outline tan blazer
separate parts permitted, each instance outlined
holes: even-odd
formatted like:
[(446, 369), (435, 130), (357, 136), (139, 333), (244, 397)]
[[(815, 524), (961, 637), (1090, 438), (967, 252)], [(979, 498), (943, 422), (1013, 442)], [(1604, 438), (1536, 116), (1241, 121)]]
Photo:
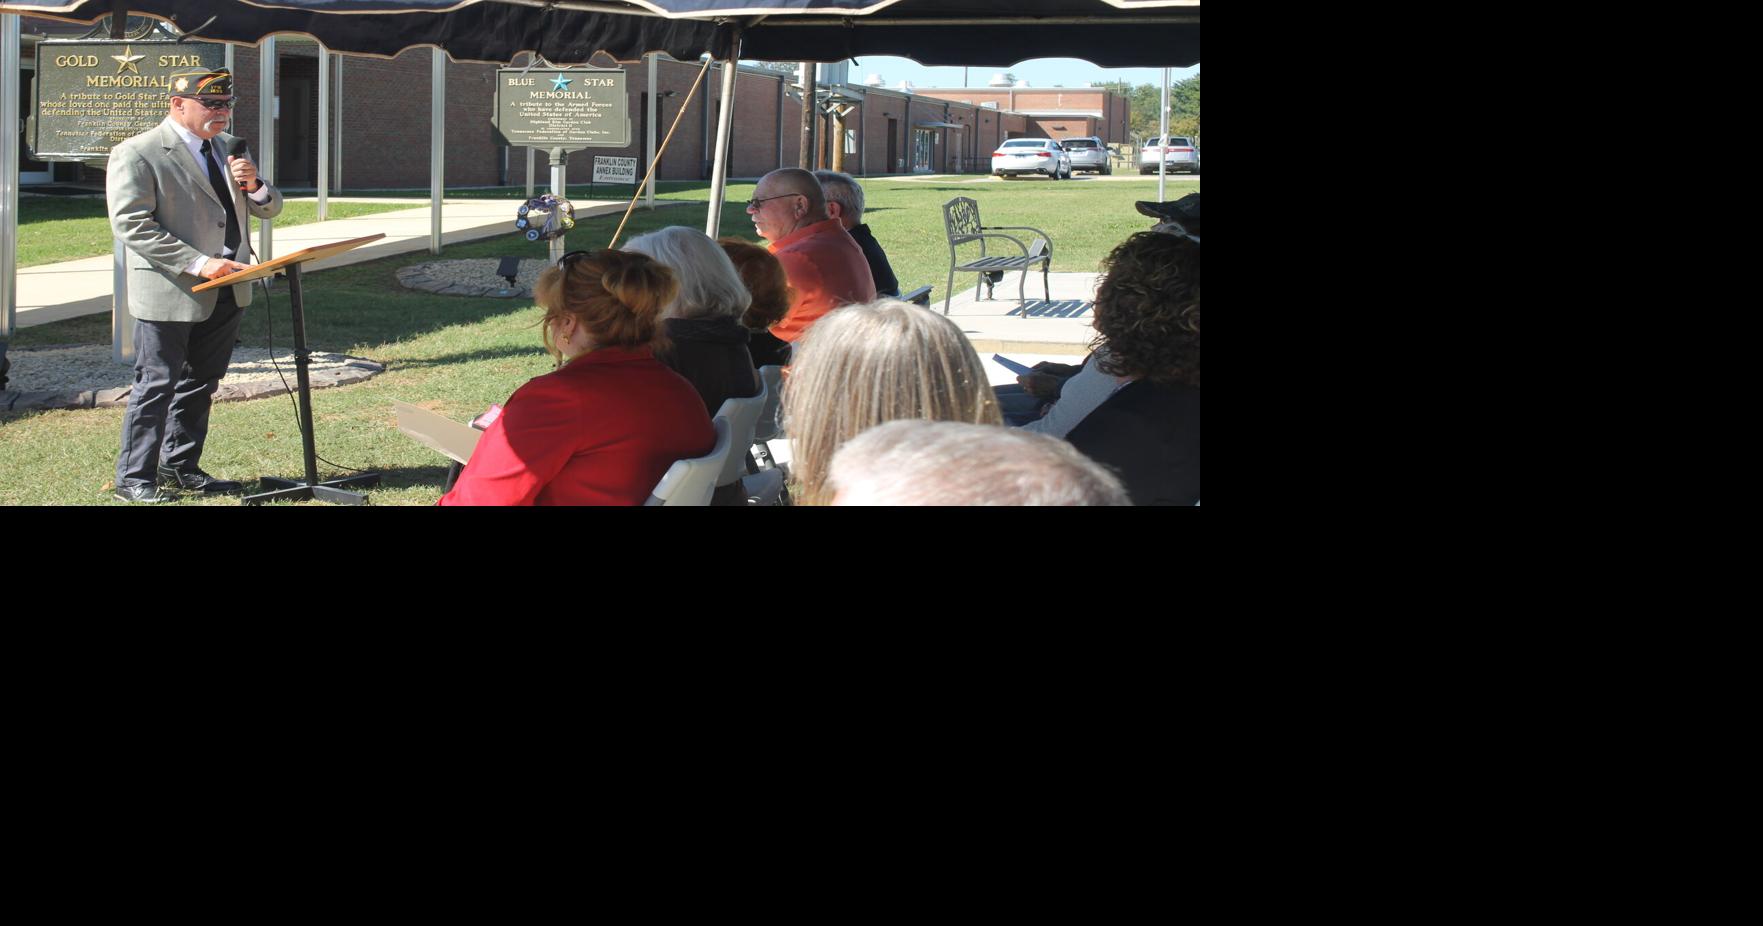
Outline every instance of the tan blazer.
[[(197, 257), (217, 257), (224, 247), (226, 214), (210, 183), (168, 118), (155, 128), (119, 143), (108, 157), (106, 193), (113, 234), (127, 246), (129, 312), (136, 318), (151, 321), (205, 322), (215, 308), (220, 288), (193, 295), (191, 288), (206, 281), (185, 271)], [(271, 219), (282, 211), (283, 197), (272, 185), (268, 202), (259, 206), (227, 179), (235, 213), (241, 226), (240, 262), (251, 263), (248, 215)], [(232, 286), (235, 302), (244, 307), (251, 303), (251, 284)], [(212, 141), (224, 152), (233, 136), (222, 132)]]

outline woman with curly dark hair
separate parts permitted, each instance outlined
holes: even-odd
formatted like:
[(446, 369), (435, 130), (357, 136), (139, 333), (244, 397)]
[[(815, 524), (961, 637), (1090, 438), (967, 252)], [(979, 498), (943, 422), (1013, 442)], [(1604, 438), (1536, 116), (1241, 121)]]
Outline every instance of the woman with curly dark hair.
[[(1117, 470), (1136, 504), (1193, 504), (1199, 500), (1200, 244), (1188, 235), (1153, 231), (1134, 234), (1107, 256), (1095, 302), (1096, 350), (1081, 368), (1066, 368), (1070, 374), (1044, 416), (1025, 425), (1025, 429), (1064, 438), (1091, 458)], [(1024, 388), (1037, 395), (1060, 370), (1049, 368), (1021, 377)]]

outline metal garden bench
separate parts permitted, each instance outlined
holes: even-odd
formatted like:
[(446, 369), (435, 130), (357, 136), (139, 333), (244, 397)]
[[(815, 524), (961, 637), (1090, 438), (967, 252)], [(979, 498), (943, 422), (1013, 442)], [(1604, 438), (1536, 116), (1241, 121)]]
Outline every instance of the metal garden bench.
[[(979, 283), (985, 284), (987, 300), (993, 297), (994, 274), (1001, 278), (1003, 271), (1019, 270), (1019, 302), (1026, 305), (1025, 289), (1027, 271), (1038, 263), (1043, 274), (1043, 287), (1047, 301), (1051, 301), (1049, 275), (1053, 247), (1049, 236), (1040, 229), (1023, 226), (982, 226), (977, 201), (964, 197), (957, 197), (944, 205), (946, 231), (951, 254), (951, 263), (945, 300), (945, 315), (949, 314), (956, 272), (974, 272), (979, 274)], [(988, 241), (1005, 240), (1014, 245), (1018, 253), (998, 255), (988, 254)], [(978, 242), (978, 257), (961, 262), (960, 246)], [(1007, 231), (1031, 231), (1037, 236), (1027, 245), (1018, 237), (1001, 233)]]

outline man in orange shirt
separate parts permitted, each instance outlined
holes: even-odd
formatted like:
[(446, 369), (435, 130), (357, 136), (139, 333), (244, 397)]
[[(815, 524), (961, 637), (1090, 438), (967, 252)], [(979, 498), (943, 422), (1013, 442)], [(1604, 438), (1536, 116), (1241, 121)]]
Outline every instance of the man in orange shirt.
[(841, 306), (873, 301), (876, 296), (872, 275), (861, 248), (837, 219), (828, 215), (824, 193), (813, 173), (797, 168), (782, 168), (763, 176), (746, 208), (759, 235), (769, 241), (770, 249), (779, 260), (796, 295), (786, 317), (769, 330), (783, 341), (794, 342), (820, 317)]

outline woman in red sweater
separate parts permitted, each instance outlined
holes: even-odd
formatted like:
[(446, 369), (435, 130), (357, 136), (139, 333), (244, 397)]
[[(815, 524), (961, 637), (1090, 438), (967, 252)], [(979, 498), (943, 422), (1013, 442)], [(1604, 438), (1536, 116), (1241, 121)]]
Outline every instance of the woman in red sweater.
[(534, 291), (546, 314), (542, 323), (544, 345), (562, 365), (557, 371), (532, 379), (513, 393), (499, 418), (486, 430), (453, 489), (440, 499), (440, 505), (641, 505), (673, 461), (707, 454), (714, 446), (714, 431), (702, 400), (688, 381), (653, 358), (653, 350), (662, 336), (661, 310), (675, 297), (678, 286), (670, 270), (644, 255), (611, 250), (572, 252), (541, 274)]

